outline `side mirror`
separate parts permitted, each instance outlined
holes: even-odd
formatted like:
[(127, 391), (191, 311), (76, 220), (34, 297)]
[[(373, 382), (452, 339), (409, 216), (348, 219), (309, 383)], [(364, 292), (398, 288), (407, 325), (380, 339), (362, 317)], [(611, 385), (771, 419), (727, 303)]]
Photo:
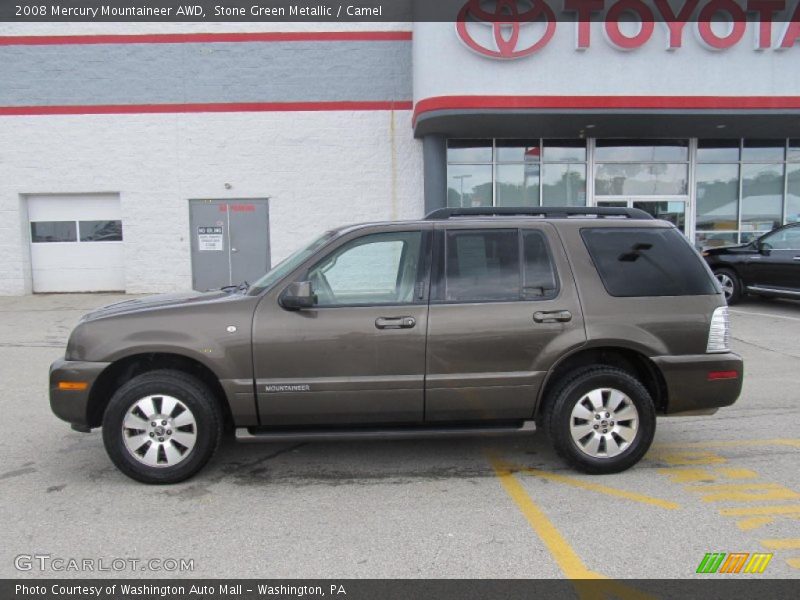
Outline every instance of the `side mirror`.
[(298, 310), (312, 308), (316, 305), (316, 297), (312, 289), (312, 285), (310, 281), (298, 281), (290, 284), (281, 295), (279, 301), (282, 307), (289, 310)]
[(764, 255), (769, 255), (771, 250), (773, 249), (772, 245), (767, 242), (760, 242), (760, 241), (755, 244), (758, 252)]

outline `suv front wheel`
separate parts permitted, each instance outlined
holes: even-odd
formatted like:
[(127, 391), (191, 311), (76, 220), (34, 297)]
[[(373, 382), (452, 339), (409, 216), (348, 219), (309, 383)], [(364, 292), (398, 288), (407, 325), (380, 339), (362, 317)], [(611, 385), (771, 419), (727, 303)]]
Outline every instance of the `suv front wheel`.
[(201, 381), (183, 372), (171, 370), (158, 370), (139, 375), (122, 385), (111, 398), (103, 418), (103, 439), (109, 457), (122, 472), (140, 482), (162, 484), (179, 482), (190, 477), (206, 464), (217, 449), (222, 432), (222, 417), (218, 402), (213, 395)]
[(627, 372), (613, 367), (598, 366), (581, 369), (567, 376), (557, 387), (548, 401), (545, 416), (545, 426), (558, 454), (579, 470), (593, 474), (603, 474), (620, 472), (636, 464), (650, 448), (655, 432), (655, 410), (650, 394), (640, 381)]

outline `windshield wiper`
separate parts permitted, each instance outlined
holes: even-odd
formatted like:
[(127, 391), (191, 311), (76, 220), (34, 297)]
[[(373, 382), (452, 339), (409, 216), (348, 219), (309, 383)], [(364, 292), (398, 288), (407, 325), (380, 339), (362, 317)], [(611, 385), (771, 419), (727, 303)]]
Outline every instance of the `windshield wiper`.
[(245, 292), (249, 289), (250, 285), (246, 280), (239, 284), (236, 284), (223, 286), (218, 289), (221, 291), (230, 292), (241, 291)]

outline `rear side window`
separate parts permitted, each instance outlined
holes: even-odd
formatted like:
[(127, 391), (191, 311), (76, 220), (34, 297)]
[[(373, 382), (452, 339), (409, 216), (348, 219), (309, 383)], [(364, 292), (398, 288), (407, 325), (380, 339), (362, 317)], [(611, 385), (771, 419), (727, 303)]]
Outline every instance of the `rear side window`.
[(446, 300), (459, 302), (472, 301), (487, 301), (518, 300), (520, 296), (521, 282), (519, 263), (519, 243), (517, 230), (495, 230), (480, 231), (447, 231), (446, 283)]
[(487, 230), (449, 230), (446, 235), (446, 258), (445, 301), (452, 302), (508, 301), (519, 300), (539, 300), (553, 298), (558, 290), (557, 280), (548, 246), (544, 236), (540, 231), (528, 231), (491, 229)]
[(590, 228), (581, 230), (581, 235), (608, 293), (618, 297), (703, 295), (717, 293), (714, 283), (700, 257), (695, 253), (681, 233), (674, 229)]

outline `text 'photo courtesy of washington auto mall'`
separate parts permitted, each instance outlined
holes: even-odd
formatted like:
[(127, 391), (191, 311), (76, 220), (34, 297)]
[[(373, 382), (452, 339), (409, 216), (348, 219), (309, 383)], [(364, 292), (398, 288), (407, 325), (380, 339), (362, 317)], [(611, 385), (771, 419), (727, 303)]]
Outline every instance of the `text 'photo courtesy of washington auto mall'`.
[(275, 0), (0, 0), (0, 516), (0, 599), (274, 598), (566, 598), (579, 600), (796, 598), (800, 560), (800, 0), (324, 0), (306, 3)]

